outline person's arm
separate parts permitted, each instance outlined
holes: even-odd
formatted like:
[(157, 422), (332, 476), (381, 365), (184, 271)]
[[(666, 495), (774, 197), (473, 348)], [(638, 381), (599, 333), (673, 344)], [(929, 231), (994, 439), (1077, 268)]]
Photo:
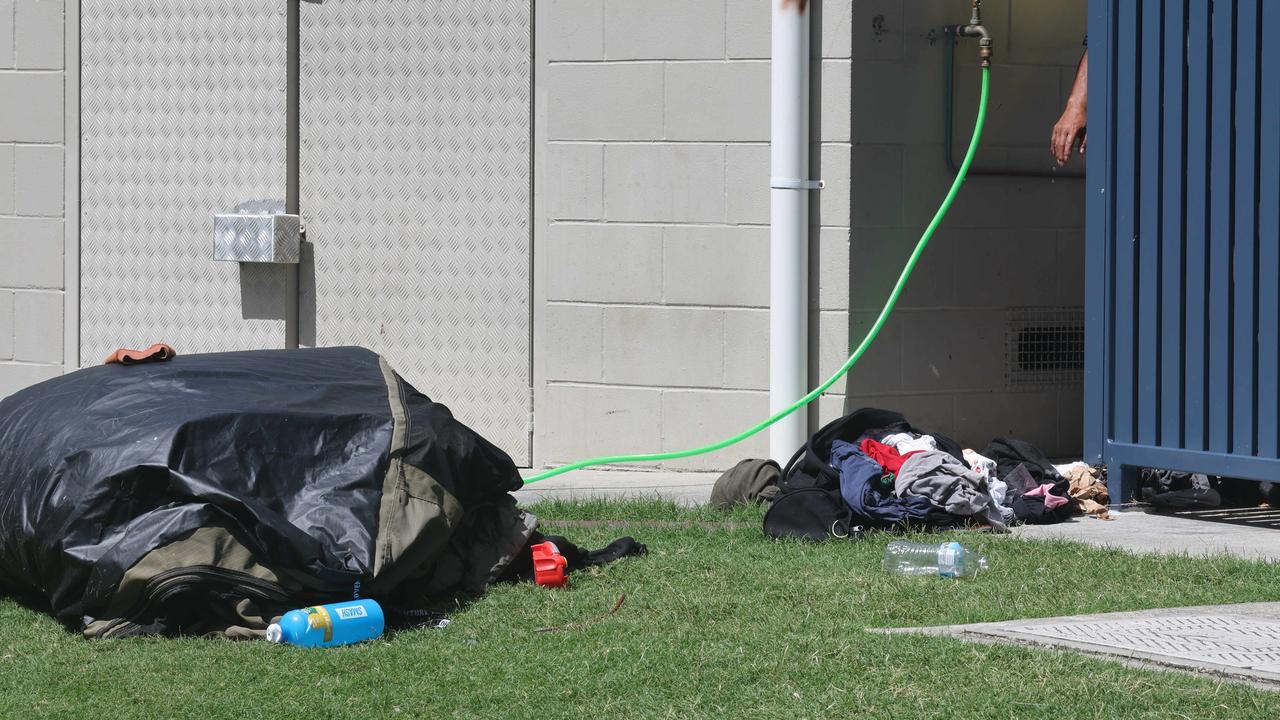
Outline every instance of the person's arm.
[(1060, 166), (1067, 162), (1078, 141), (1080, 154), (1085, 152), (1087, 144), (1087, 62), (1088, 53), (1087, 48), (1080, 61), (1071, 93), (1063, 113), (1055, 125), (1052, 133), (1050, 151)]

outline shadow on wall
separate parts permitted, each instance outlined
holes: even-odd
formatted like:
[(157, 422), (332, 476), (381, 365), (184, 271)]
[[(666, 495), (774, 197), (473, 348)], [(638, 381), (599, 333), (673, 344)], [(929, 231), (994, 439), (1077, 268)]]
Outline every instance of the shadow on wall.
[[(844, 382), (844, 412), (868, 405), (897, 409), (921, 426), (955, 436), (966, 445), (983, 445), (994, 436), (1013, 435), (1032, 442), (1057, 457), (1081, 452), (1082, 413), (1080, 308), (1083, 304), (1083, 160), (1077, 157), (1058, 173), (1048, 153), (1050, 132), (1070, 89), (1083, 47), (1088, 2), (1035, 3), (987, 0), (982, 15), (996, 42), (988, 120), (975, 168), (935, 236), (880, 337)], [(967, 3), (929, 2), (855, 4), (853, 28), (849, 243), (847, 308), (824, 310), (822, 326), (847, 330), (847, 337), (823, 338), (817, 354), (819, 380), (833, 372), (868, 331), (906, 261), (953, 179), (946, 157), (947, 43), (942, 27), (967, 20)], [(954, 158), (963, 156), (976, 112), (979, 76), (973, 43), (963, 42), (956, 48), (954, 92)], [(1046, 177), (1002, 177), (1002, 171), (1042, 172)], [(1039, 358), (1029, 373), (1026, 358)]]

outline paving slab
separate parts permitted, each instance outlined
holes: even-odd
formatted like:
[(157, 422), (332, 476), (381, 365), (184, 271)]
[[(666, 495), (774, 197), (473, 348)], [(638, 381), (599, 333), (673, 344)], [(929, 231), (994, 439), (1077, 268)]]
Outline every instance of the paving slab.
[[(711, 490), (720, 472), (680, 472), (618, 469), (586, 469), (570, 472), (526, 486), (514, 494), (519, 503), (528, 504), (544, 500), (560, 500), (660, 498), (691, 506), (709, 502)], [(521, 469), (522, 477), (528, 477), (542, 471), (531, 469)]]
[(1142, 667), (1183, 671), (1239, 681), (1280, 692), (1280, 603), (1268, 602), (1176, 608), (935, 627), (879, 629), (873, 631), (951, 636), (970, 641), (1027, 645), (1081, 652)]
[(1080, 517), (1054, 525), (1025, 525), (1012, 529), (1013, 537), (1033, 539), (1062, 539), (1137, 553), (1180, 554), (1205, 556), (1225, 554), (1243, 558), (1276, 562), (1280, 560), (1280, 531), (1150, 513), (1139, 507), (1111, 511), (1112, 520), (1100, 520), (1090, 517)]

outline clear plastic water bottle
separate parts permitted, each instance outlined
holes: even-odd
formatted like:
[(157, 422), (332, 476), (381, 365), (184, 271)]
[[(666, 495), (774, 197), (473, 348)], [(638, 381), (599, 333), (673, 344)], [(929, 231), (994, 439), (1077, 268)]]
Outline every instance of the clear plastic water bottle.
[(384, 629), (384, 614), (377, 602), (368, 599), (316, 606), (290, 611), (281, 618), (280, 622), (271, 624), (267, 630), (267, 641), (274, 643), (281, 643), (304, 647), (330, 647), (361, 642), (374, 639), (381, 635)]
[(899, 541), (891, 541), (886, 548), (884, 559), (884, 569), (892, 574), (907, 575), (926, 575), (947, 578), (972, 577), (987, 569), (986, 559), (966, 550), (959, 542), (948, 542), (937, 545)]

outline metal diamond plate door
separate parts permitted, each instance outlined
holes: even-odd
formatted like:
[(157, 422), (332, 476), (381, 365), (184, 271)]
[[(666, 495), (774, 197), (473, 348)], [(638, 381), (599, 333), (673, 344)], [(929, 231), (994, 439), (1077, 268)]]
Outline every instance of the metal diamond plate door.
[(286, 119), (287, 32), (284, 0), (106, 0), (82, 3), (81, 272), (81, 365), (98, 363), (112, 349), (167, 341), (183, 353), (284, 346), (288, 266), (226, 263), (213, 261), (213, 214), (233, 212), (239, 202), (284, 198), (286, 175)]
[[(482, 3), (450, 3), (413, 0), (333, 0), (301, 6), (300, 181), (301, 211), (314, 258), (314, 338), (317, 345), (359, 344), (379, 351), (421, 391), (448, 405), (457, 416), (526, 465), (529, 461), (530, 373), (530, 5), (522, 0), (492, 0)], [(305, 329), (311, 301), (304, 299), (302, 325)]]

